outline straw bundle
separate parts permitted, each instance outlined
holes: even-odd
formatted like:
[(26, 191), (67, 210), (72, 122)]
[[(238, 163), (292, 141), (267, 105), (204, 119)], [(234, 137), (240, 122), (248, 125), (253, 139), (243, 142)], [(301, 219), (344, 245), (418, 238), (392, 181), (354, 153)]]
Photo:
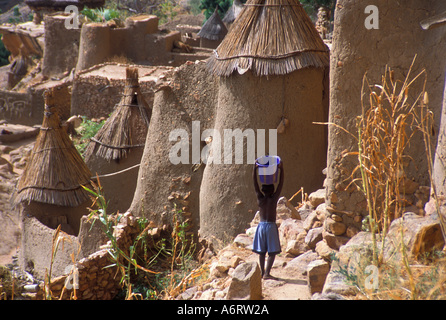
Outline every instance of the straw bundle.
[(203, 38), (204, 38), (215, 41), (223, 39), (227, 33), (227, 29), (225, 25), (219, 15), (218, 11), (218, 7), (217, 6), (214, 12), (204, 24), (201, 29), (197, 35)]
[(73, 144), (70, 138), (61, 125), (59, 117), (58, 107), (54, 104), (56, 91), (54, 88), (45, 92), (45, 101), (44, 118), (31, 155), (25, 168), (17, 184), (15, 193), (12, 200), (15, 205), (21, 202), (33, 201), (63, 206), (76, 207), (89, 199), (88, 193), (82, 188), (83, 185), (91, 188), (90, 183), (91, 173)]
[(143, 148), (151, 115), (151, 110), (141, 94), (138, 79), (138, 69), (129, 67), (126, 70), (126, 82), (123, 95), (121, 100), (103, 126), (91, 140), (84, 154), (87, 164), (90, 157), (94, 154), (109, 161), (114, 160), (118, 161), (123, 158), (127, 157), (128, 153), (134, 148)]
[(243, 8), (243, 2), (242, 4), (240, 0), (234, 0), (232, 6), (231, 6), (222, 20), (225, 23), (230, 24), (234, 22), (235, 20), (239, 15)]
[(241, 74), (249, 70), (258, 75), (284, 75), (299, 69), (309, 67), (327, 67), (329, 63), (329, 52), (327, 47), (323, 42), (313, 24), (298, 0), (249, 0), (236, 20), (225, 38), (208, 61), (208, 67), (211, 72), (219, 76), (229, 76), (236, 70)]

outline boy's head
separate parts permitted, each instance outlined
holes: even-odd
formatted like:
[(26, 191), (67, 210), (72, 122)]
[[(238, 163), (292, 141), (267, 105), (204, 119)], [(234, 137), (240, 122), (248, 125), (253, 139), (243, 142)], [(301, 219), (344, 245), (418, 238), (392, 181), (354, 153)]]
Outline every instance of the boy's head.
[(273, 194), (274, 192), (274, 185), (272, 184), (263, 184), (261, 190), (263, 192), (265, 196), (269, 196)]

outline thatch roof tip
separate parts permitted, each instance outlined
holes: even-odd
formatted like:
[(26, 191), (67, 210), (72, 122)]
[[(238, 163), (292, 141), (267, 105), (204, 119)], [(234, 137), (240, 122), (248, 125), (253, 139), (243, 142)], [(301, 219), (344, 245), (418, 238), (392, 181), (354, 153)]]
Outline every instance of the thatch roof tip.
[(240, 0), (234, 0), (233, 3), (226, 13), (222, 21), (229, 24), (234, 22), (235, 20), (239, 15), (243, 8), (243, 2), (242, 4)]
[(216, 41), (221, 40), (225, 37), (228, 31), (218, 12), (218, 5), (214, 11), (214, 12), (204, 24), (201, 29), (197, 35), (203, 38)]
[(313, 23), (306, 13), (298, 0), (248, 0), (239, 16), (222, 42), (208, 61), (208, 67), (211, 72), (220, 76), (228, 76), (238, 69), (240, 74), (250, 70), (257, 75), (283, 75), (307, 67), (327, 67), (329, 63), (329, 51), (315, 28)]
[(152, 110), (144, 99), (140, 89), (138, 75), (138, 68), (134, 67), (126, 67), (126, 80), (123, 94), (121, 100), (105, 123), (102, 127), (91, 140), (84, 153), (87, 163), (90, 156), (94, 154), (108, 161), (114, 160), (118, 161), (126, 157), (130, 153), (133, 148), (143, 148), (151, 116)]
[(89, 199), (88, 193), (82, 186), (91, 188), (90, 181), (92, 175), (70, 138), (67, 132), (61, 125), (59, 115), (58, 106), (54, 105), (56, 90), (53, 88), (45, 92), (45, 108), (43, 121), (33, 149), (26, 166), (17, 184), (12, 200), (15, 205), (22, 202), (28, 202), (32, 201), (45, 203), (62, 206), (75, 207), (83, 203)]

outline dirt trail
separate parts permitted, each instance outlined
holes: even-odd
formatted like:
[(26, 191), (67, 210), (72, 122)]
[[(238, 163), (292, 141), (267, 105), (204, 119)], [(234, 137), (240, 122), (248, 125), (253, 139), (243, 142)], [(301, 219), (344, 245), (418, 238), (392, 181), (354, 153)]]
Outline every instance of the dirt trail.
[[(264, 300), (309, 300), (311, 297), (308, 286), (307, 281), (303, 275), (296, 273), (284, 268), (284, 266), (280, 265), (280, 261), (286, 262), (292, 260), (288, 258), (277, 257), (275, 264), (271, 273), (275, 277), (279, 279), (275, 280), (263, 280), (263, 290)], [(279, 265), (276, 263), (279, 262)]]
[[(285, 268), (288, 263), (293, 258), (285, 257), (283, 253), (276, 256), (276, 258), (270, 275), (278, 279), (270, 280), (262, 280), (262, 292), (264, 300), (307, 300), (311, 299), (311, 295), (309, 291), (306, 277), (301, 274), (300, 272)], [(258, 261), (258, 254), (253, 253), (245, 259), (248, 261)]]

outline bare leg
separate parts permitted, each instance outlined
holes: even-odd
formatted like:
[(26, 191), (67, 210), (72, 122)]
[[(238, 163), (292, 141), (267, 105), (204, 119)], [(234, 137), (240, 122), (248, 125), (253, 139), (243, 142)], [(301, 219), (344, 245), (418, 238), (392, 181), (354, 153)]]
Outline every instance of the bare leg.
[(271, 255), (268, 255), (267, 263), (266, 268), (266, 272), (261, 274), (266, 279), (275, 279), (275, 278), (271, 276), (270, 272), (275, 260), (275, 254)]
[(265, 273), (265, 258), (266, 254), (259, 254), (259, 261), (261, 272), (261, 273), (262, 278)]

